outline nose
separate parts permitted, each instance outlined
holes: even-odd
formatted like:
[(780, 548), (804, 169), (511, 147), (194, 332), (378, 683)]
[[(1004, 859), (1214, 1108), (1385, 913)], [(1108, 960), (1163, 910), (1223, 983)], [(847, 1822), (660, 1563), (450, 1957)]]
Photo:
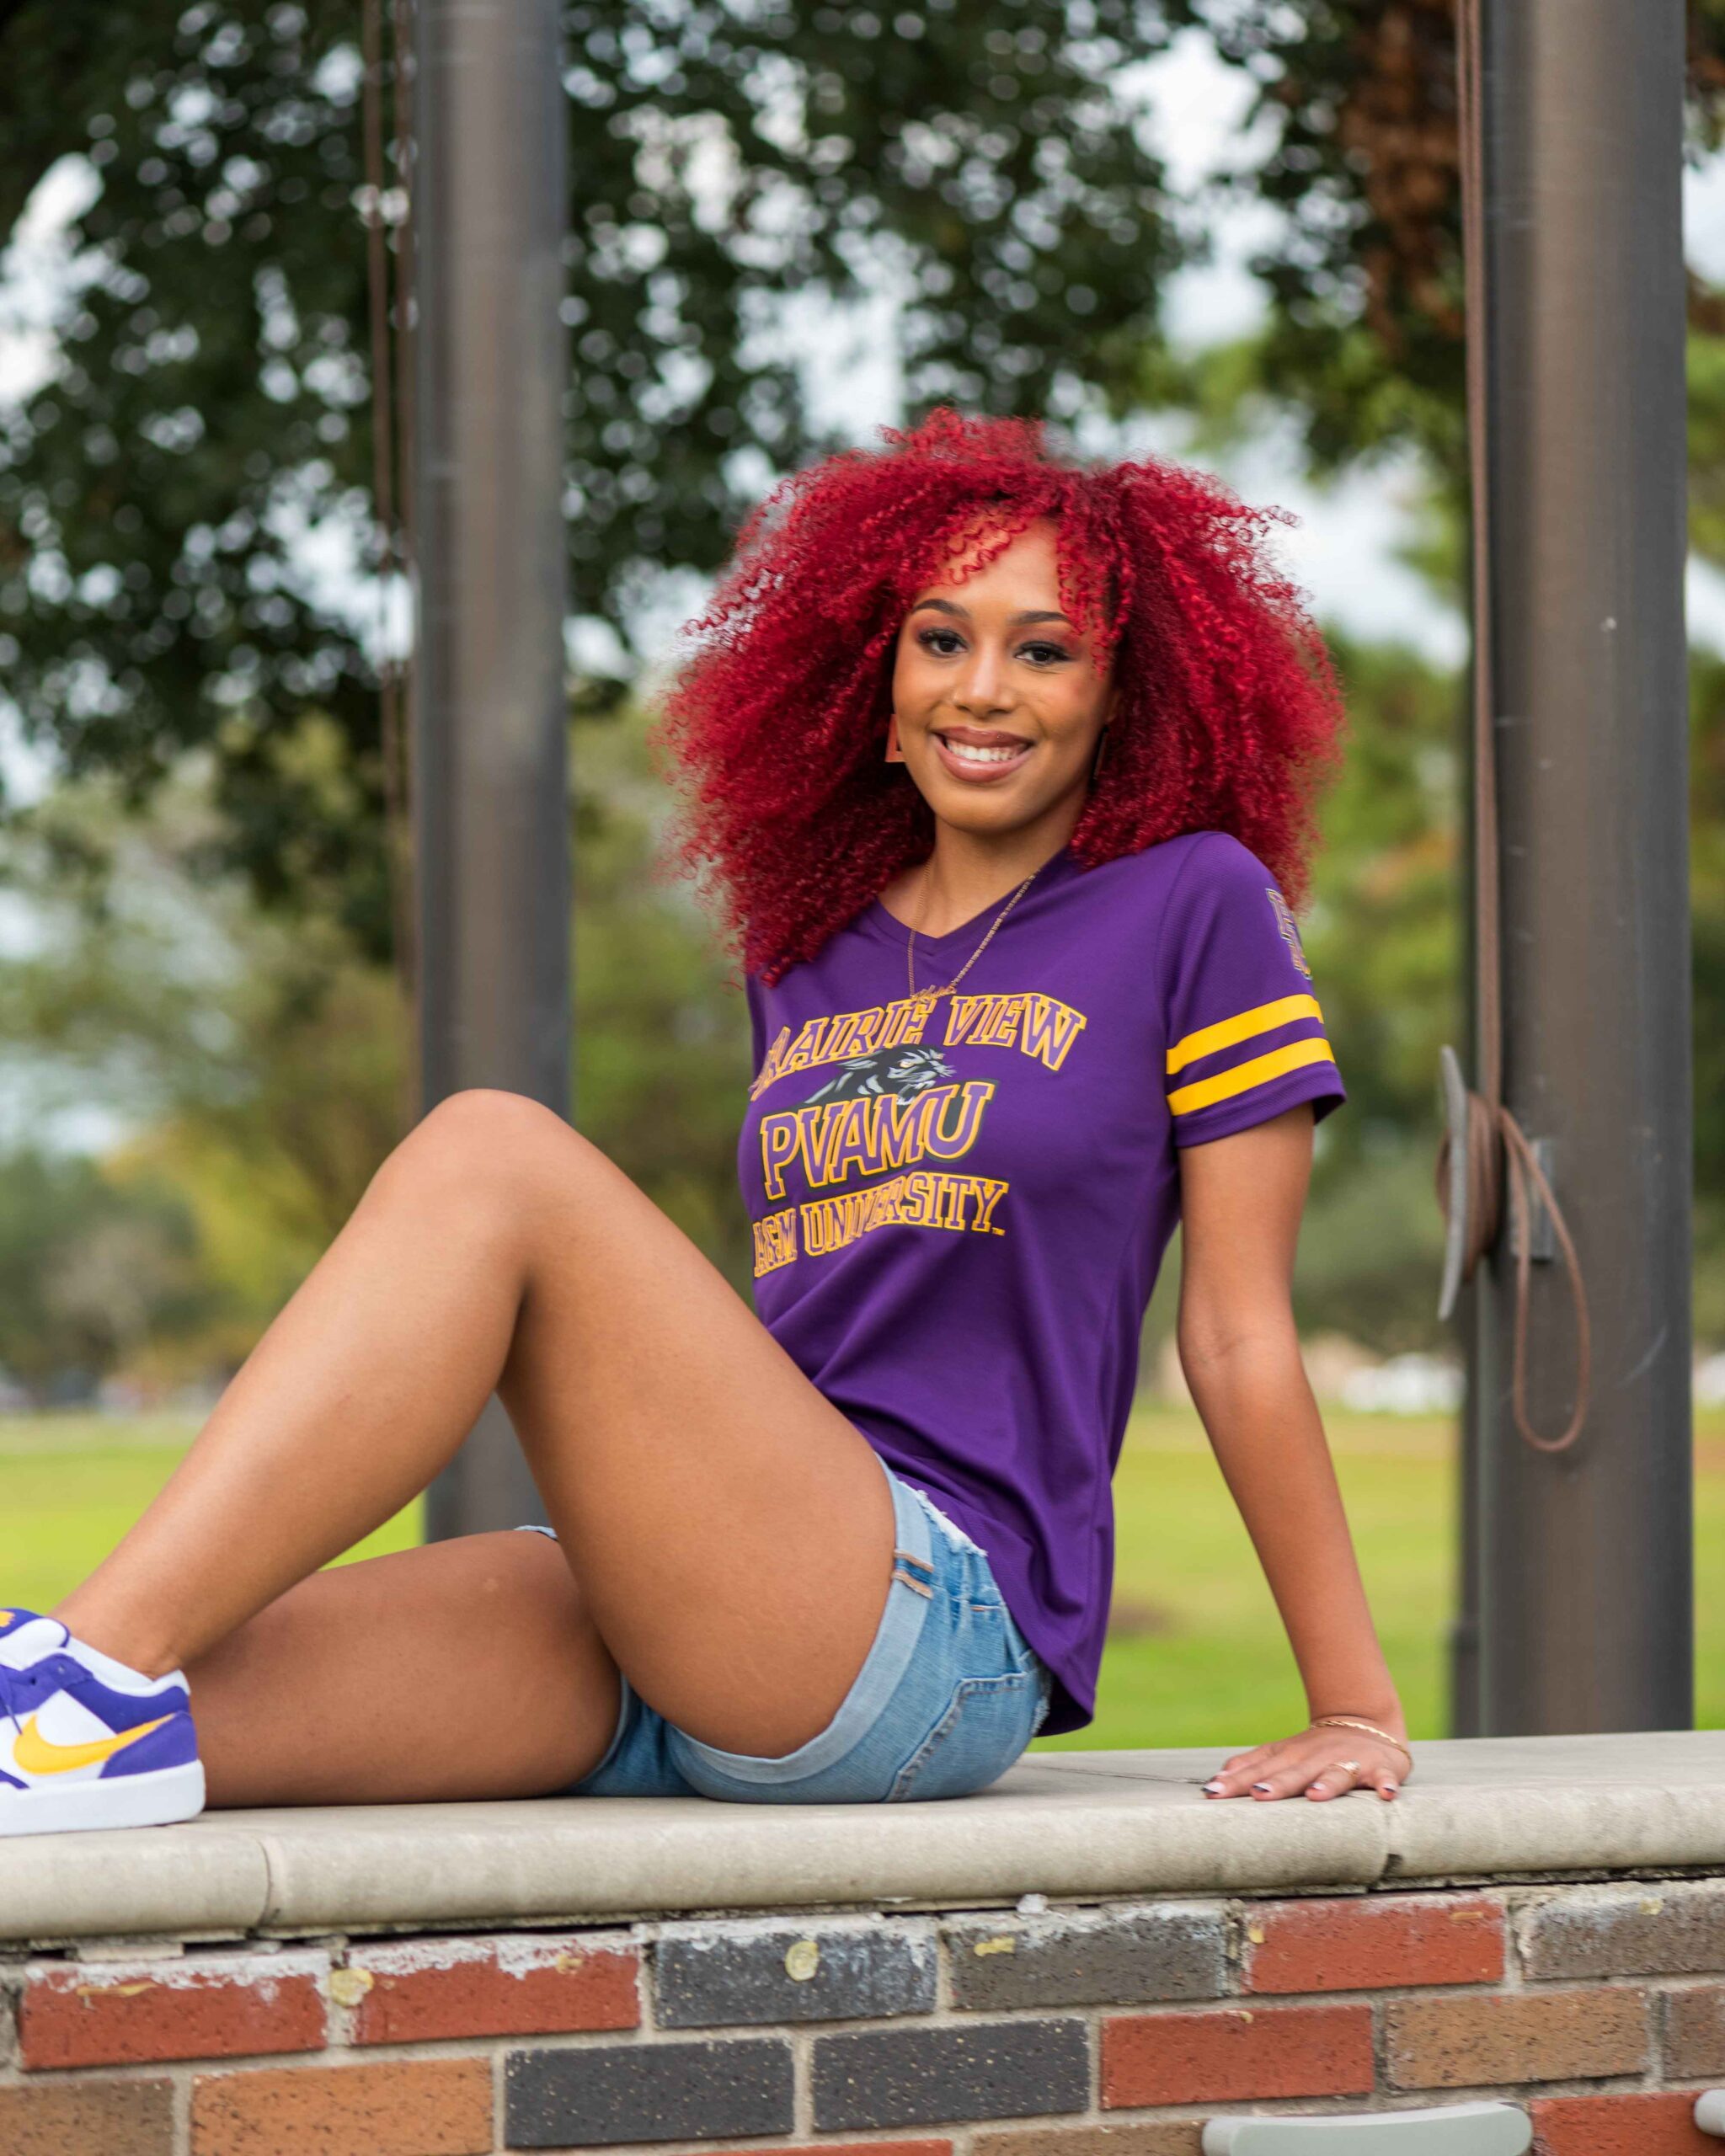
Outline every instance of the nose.
[(1011, 698), (1001, 654), (991, 649), (985, 642), (980, 639), (973, 648), (968, 662), (950, 697), (952, 703), (968, 716), (980, 720), (1005, 709)]

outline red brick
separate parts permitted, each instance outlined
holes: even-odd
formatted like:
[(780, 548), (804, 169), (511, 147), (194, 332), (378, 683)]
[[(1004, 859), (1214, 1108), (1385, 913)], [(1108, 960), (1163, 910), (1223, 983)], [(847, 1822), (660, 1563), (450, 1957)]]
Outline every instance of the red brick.
[(1535, 2131), (1533, 2156), (1717, 2156), (1720, 2143), (1693, 2126), (1694, 2093), (1597, 2095), (1535, 2100), (1530, 2108)]
[(834, 2143), (751, 2150), (727, 2150), (724, 2156), (953, 2156), (953, 2143), (948, 2139), (857, 2143)]
[(1647, 1998), (1638, 1990), (1602, 1988), (1480, 1998), (1415, 1999), (1390, 2002), (1384, 2009), (1389, 2078), (1401, 2089), (1514, 2086), (1544, 2081), (1597, 2079), (1642, 2072), (1648, 2060)]
[(324, 2068), (306, 2067), (197, 2077), (192, 2087), (191, 2156), (486, 2156), (493, 2148), (493, 2084), (490, 2061), (478, 2057)]
[(21, 2063), (33, 2070), (321, 2050), (326, 2041), (326, 1955), (299, 1951), (276, 1955), (211, 1956), (99, 1964), (37, 1963), (27, 1968), (19, 2018)]
[(590, 1948), (574, 1935), (524, 1938), (418, 1940), (353, 1951), (334, 1980), (335, 1993), (356, 2005), (353, 2040), (365, 2046), (448, 2038), (630, 2029), (639, 2025), (638, 1953), (633, 1948)]
[(1371, 2010), (1359, 2006), (1279, 2007), (1114, 2017), (1103, 2022), (1101, 2104), (1110, 2108), (1366, 2092), (1374, 2086)]
[(973, 2134), (971, 2156), (1201, 2156), (1203, 2121), (1162, 2120), (1084, 2127), (1044, 2127)]
[(1666, 1994), (1664, 2052), (1667, 2075), (1680, 2079), (1725, 2074), (1725, 1989), (1714, 1985), (1676, 1989)]
[(90, 2083), (67, 2083), (0, 2088), (0, 2148), (8, 2156), (170, 2156), (174, 2147), (173, 2089), (167, 2079), (112, 2079)]
[(1352, 1991), (1429, 1985), (1463, 1985), (1501, 1981), (1505, 1969), (1504, 1922), (1502, 1907), (1479, 1895), (1456, 1895), (1314, 1900), (1262, 1906), (1247, 1915), (1247, 1991), (1258, 1993)]

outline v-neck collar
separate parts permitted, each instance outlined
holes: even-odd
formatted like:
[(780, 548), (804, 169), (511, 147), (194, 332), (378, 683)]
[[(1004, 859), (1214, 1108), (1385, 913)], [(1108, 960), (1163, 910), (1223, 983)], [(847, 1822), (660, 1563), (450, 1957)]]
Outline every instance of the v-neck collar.
[[(1033, 883), (1001, 924), (1001, 935), (1010, 934), (1013, 925), (1049, 892), (1081, 868), (1069, 843), (1039, 867)], [(991, 902), (965, 921), (940, 936), (930, 937), (919, 929), (916, 932), (916, 949), (939, 958), (979, 940), (1006, 901), (1004, 898)], [(886, 908), (877, 895), (856, 916), (857, 926), (879, 940), (902, 950), (910, 940), (910, 926)]]

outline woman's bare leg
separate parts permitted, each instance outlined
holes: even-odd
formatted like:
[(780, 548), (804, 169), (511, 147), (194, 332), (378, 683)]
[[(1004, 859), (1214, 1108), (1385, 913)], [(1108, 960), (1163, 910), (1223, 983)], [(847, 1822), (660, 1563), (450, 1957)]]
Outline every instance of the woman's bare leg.
[(880, 1465), (861, 1433), (818, 1392), (694, 1245), (605, 1155), (548, 1111), (516, 1095), (475, 1091), (435, 1108), (385, 1161), (349, 1222), (258, 1345), (163, 1491), (116, 1550), (56, 1613), (79, 1638), (149, 1673), (200, 1663), (243, 1624), (406, 1503), (447, 1462), (494, 1388), (508, 1406), (598, 1638), (647, 1700), (699, 1738), (731, 1750), (782, 1755), (825, 1726), (861, 1666), (884, 1606), (891, 1567), (894, 1508)]
[[(542, 1535), (505, 1532), (466, 1536), (317, 1573), (286, 1592), (188, 1668), (211, 1806), (466, 1801), (549, 1793), (567, 1786), (597, 1764), (614, 1732), (620, 1696), (617, 1673), (557, 1546)], [(483, 1742), (467, 1741), (458, 1702), (483, 1702)]]

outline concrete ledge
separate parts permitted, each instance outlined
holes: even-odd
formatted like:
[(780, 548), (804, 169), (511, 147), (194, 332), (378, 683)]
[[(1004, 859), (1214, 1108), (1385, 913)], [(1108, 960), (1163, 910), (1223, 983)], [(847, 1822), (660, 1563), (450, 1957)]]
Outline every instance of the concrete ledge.
[(1033, 1753), (992, 1789), (969, 1800), (890, 1806), (734, 1806), (694, 1800), (545, 1800), (539, 1802), (213, 1813), (181, 1828), (0, 1840), (0, 1940), (49, 1944), (99, 1936), (291, 1935), (659, 1916), (714, 1910), (998, 1904), (1033, 1891), (1055, 1897), (1365, 1889), (1381, 1883), (1725, 1868), (1725, 1732), (1441, 1742), (1420, 1747), (1418, 1776), (1393, 1805), (1364, 1794), (1326, 1805), (1206, 1801), (1200, 1787), (1225, 1755), (1215, 1751)]

